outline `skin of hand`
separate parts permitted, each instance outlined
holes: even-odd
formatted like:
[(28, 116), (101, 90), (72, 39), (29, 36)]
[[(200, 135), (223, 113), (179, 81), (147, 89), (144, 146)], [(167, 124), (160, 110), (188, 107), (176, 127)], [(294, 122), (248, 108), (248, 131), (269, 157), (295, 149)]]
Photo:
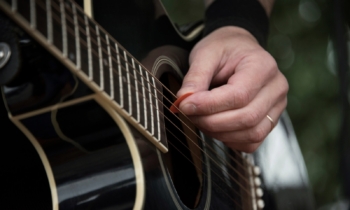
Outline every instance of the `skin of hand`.
[(189, 58), (190, 68), (184, 79), (181, 89), (177, 92), (177, 98), (187, 93), (194, 93), (180, 103), (179, 108), (182, 112), (188, 116), (195, 125), (205, 133), (223, 142), (229, 147), (233, 149), (249, 153), (254, 152), (273, 128), (269, 119), (265, 116), (269, 114), (276, 124), (280, 116), (287, 104), (288, 83), (285, 77), (279, 70), (274, 58), (258, 44), (257, 40), (246, 30), (238, 27), (230, 26), (217, 29), (198, 42), (191, 52)]

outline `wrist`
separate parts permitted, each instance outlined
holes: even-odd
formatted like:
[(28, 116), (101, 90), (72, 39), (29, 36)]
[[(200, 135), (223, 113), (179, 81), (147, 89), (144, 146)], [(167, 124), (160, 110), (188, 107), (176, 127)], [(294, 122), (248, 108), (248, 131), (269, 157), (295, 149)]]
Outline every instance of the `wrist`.
[(261, 46), (265, 46), (268, 34), (268, 27), (269, 27), (267, 14), (262, 5), (256, 0), (216, 0), (210, 5), (206, 11), (205, 18), (206, 16), (204, 34), (205, 36), (214, 31), (222, 27), (231, 26), (238, 27), (243, 29), (247, 31), (254, 36)]
[(249, 31), (244, 28), (236, 26), (223, 26), (211, 32), (211, 34), (223, 37), (232, 37), (248, 39), (258, 44), (259, 46), (259, 43), (255, 36), (250, 33)]

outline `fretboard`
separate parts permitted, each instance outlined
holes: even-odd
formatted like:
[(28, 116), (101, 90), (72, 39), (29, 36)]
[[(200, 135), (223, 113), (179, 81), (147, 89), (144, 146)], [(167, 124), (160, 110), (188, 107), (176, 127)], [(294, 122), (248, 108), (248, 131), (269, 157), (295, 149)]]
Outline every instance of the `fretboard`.
[(22, 1), (14, 0), (0, 0), (0, 8), (28, 33), (32, 36), (83, 81), (96, 92), (102, 95), (105, 101), (109, 104), (130, 123), (156, 145), (163, 152), (167, 151), (164, 141), (165, 137), (164, 126), (164, 119), (162, 115), (162, 108), (161, 95), (157, 89), (157, 81), (153, 75), (146, 69), (103, 29), (94, 20), (90, 19), (76, 3), (68, 0), (26, 0)]

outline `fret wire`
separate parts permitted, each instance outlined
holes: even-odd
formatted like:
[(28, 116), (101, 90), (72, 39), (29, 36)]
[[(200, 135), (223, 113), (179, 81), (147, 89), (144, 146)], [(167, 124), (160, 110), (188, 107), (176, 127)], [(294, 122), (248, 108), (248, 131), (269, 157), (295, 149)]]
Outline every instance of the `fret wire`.
[(151, 90), (149, 78), (148, 74), (146, 72), (147, 84), (148, 82), (149, 96), (150, 100), (149, 101), (151, 105), (150, 107), (151, 115), (151, 122), (150, 120), (151, 124), (151, 132), (152, 130), (151, 134), (154, 135), (154, 126), (152, 122), (154, 122), (153, 110), (152, 108), (153, 104), (152, 103)]
[[(103, 37), (99, 36), (100, 37), (100, 41), (105, 43), (106, 45), (107, 43), (108, 42), (104, 40)], [(94, 44), (98, 45), (94, 39), (90, 39), (92, 38), (89, 36), (90, 42), (92, 41)], [(85, 34), (84, 30), (81, 28), (79, 24), (78, 23), (79, 30), (83, 33)], [(103, 52), (106, 52), (104, 53), (108, 54), (104, 48), (101, 48)], [(130, 65), (127, 60), (126, 60), (122, 57), (121, 57), (124, 61)], [(91, 32), (93, 33), (97, 36), (98, 36), (97, 32), (96, 34), (92, 29)], [(68, 15), (67, 18), (68, 20), (73, 21)], [(117, 52), (112, 48), (110, 49), (116, 53), (119, 53)], [(78, 16), (78, 20), (82, 21), (83, 20), (79, 17)], [(86, 23), (84, 24), (86, 24), (89, 29), (91, 27)], [(87, 17), (88, 16), (84, 15), (85, 19), (87, 19)], [(98, 27), (97, 23), (96, 25), (95, 23), (95, 27)], [(87, 30), (88, 33), (90, 33), (90, 31), (91, 30)], [(92, 48), (92, 52), (95, 53), (95, 52)], [(127, 56), (128, 56), (132, 57), (131, 56), (127, 54)], [(107, 34), (106, 32), (106, 36), (107, 38)], [(92, 47), (88, 48), (91, 49), (91, 48)], [(87, 33), (86, 35), (88, 36)], [(68, 9), (70, 9), (69, 7)], [(91, 42), (90, 44), (91, 46)], [(113, 57), (112, 59), (114, 59)], [(91, 60), (90, 58), (89, 60)], [(145, 71), (147, 71), (146, 69)]]
[(88, 61), (89, 71), (89, 75), (88, 75), (90, 80), (93, 80), (93, 75), (92, 70), (93, 72), (92, 65), (92, 57), (91, 46), (90, 33), (88, 20), (86, 15), (84, 15), (85, 21), (86, 31), (88, 50)]
[(119, 77), (120, 95), (120, 104), (123, 109), (124, 106), (123, 90), (122, 80), (122, 76), (121, 67), (120, 59), (119, 48), (116, 42), (115, 45), (117, 58), (118, 68)]
[[(65, 13), (66, 21), (67, 19), (66, 26), (67, 32), (73, 35), (75, 35), (75, 40), (77, 40), (76, 35), (76, 31), (74, 32), (68, 24), (67, 26), (67, 23), (71, 23), (75, 25), (74, 26), (72, 25), (76, 30), (79, 29), (78, 32), (78, 37), (79, 35), (79, 31), (86, 35), (89, 39), (90, 42), (87, 43), (90, 44), (90, 48), (87, 50), (90, 51), (90, 54), (92, 58), (92, 54), (96, 55), (96, 58), (101, 57), (94, 51), (90, 49), (92, 49), (91, 44), (91, 36), (87, 35), (85, 34), (87, 34), (78, 23), (78, 27), (76, 27), (77, 19), (76, 21), (71, 18), (70, 16), (73, 16), (74, 18), (74, 10), (69, 7), (71, 6), (65, 5), (66, 12), (70, 12), (71, 14), (72, 15), (68, 15), (68, 13)], [(80, 62), (80, 66), (81, 64), (81, 52), (79, 51), (77, 51), (77, 58), (80, 54), (80, 59), (78, 59)], [(59, 6), (53, 2), (53, 7), (57, 9)], [(96, 66), (92, 65), (93, 69), (90, 69), (91, 73), (95, 67), (97, 70)], [(89, 59), (89, 63), (94, 62), (93, 59)], [(86, 41), (78, 39), (80, 40), (82, 44), (86, 43), (84, 42)], [(41, 4), (38, 4), (43, 8), (45, 7)], [(56, 16), (54, 13), (53, 16), (56, 20)], [(88, 76), (92, 75), (93, 78), (94, 73), (93, 73)], [(98, 25), (92, 24), (96, 27)], [(102, 58), (101, 59), (95, 63), (98, 63)], [(86, 16), (84, 14), (85, 18), (87, 20)], [(94, 41), (93, 39), (94, 43), (96, 43), (95, 39)], [(75, 47), (78, 49), (81, 47)], [(92, 27), (88, 27), (88, 29), (90, 28)], [(79, 41), (78, 44), (80, 45)], [(77, 9), (77, 7), (74, 8)], [(90, 30), (87, 31), (90, 32)], [(78, 43), (74, 44), (77, 45), (77, 44)], [(101, 53), (102, 52), (98, 53), (101, 54)], [(104, 73), (103, 70), (102, 73)]]
[(145, 98), (146, 96), (145, 91), (145, 87), (142, 71), (142, 69), (140, 65), (138, 65), (139, 67), (139, 69), (141, 77), (142, 87), (142, 91), (144, 98), (144, 108), (145, 112), (144, 113), (145, 123), (144, 127), (145, 125), (145, 129), (147, 129), (147, 108), (146, 108), (147, 106)]
[(77, 66), (77, 58), (78, 56), (76, 47), (77, 45), (76, 40), (77, 40), (74, 21), (74, 16), (72, 6), (72, 2), (68, 1), (69, 0), (64, 0), (63, 2), (65, 10), (65, 22), (66, 26), (67, 44), (67, 58), (70, 60)]
[[(90, 35), (92, 60), (92, 75), (93, 79), (92, 81), (96, 83), (96, 84), (99, 88), (101, 91), (101, 76), (100, 69), (101, 71), (100, 62), (100, 57), (99, 48), (97, 40), (97, 37), (94, 32), (93, 34), (92, 31), (96, 30), (94, 26), (92, 28), (90, 24), (90, 19), (88, 22)], [(92, 41), (95, 40), (97, 41)]]
[(109, 67), (110, 79), (110, 85), (111, 93), (110, 95), (111, 99), (114, 99), (114, 84), (113, 71), (112, 60), (111, 53), (111, 49), (108, 36), (106, 33), (105, 37), (106, 36), (108, 52)]
[[(97, 56), (100, 57), (100, 62), (102, 58), (101, 53), (101, 48), (100, 46), (99, 53), (100, 55)], [(72, 21), (68, 14), (65, 14), (67, 19), (68, 20)], [(99, 35), (100, 34), (96, 34), (99, 36), (100, 40), (98, 40), (99, 44), (101, 43), (101, 38), (104, 41)], [(125, 67), (129, 68), (129, 64), (130, 65), (128, 61), (126, 61), (126, 65), (128, 65)], [(124, 61), (127, 60), (126, 52), (125, 51)], [(128, 85), (130, 86), (130, 76), (128, 73), (127, 77), (129, 77), (129, 81)], [(129, 95), (128, 93), (129, 97), (131, 94), (130, 87), (128, 89), (129, 91)], [(99, 32), (98, 28), (96, 28), (97, 33)], [(119, 52), (117, 52), (117, 55), (119, 55)], [(91, 42), (91, 38), (89, 35), (90, 40)], [(131, 97), (129, 100), (130, 103), (131, 99)], [(154, 118), (154, 114), (153, 113), (153, 118)], [(68, 8), (70, 7), (66, 8), (66, 9), (70, 9)], [(153, 78), (153, 82), (154, 84), (154, 80)], [(94, 26), (97, 27), (97, 26), (98, 25)], [(87, 31), (90, 32), (90, 30)], [(70, 31), (72, 34), (71, 30)], [(107, 38), (107, 33), (106, 36)], [(91, 51), (91, 46), (90, 49)], [(88, 27), (90, 27), (89, 25)], [(103, 48), (102, 50), (104, 50)], [(131, 108), (130, 110), (132, 110)], [(151, 111), (153, 112), (153, 110)], [(108, 55), (108, 52), (107, 53)], [(128, 72), (128, 69), (127, 70)], [(112, 89), (113, 91), (113, 88)], [(155, 91), (156, 93), (156, 90)], [(159, 120), (159, 117), (158, 118)], [(154, 132), (153, 133), (154, 135)]]
[[(82, 8), (78, 7), (76, 8), (78, 9), (83, 13), (85, 14), (84, 10)], [(109, 33), (102, 28), (99, 29), (104, 33), (108, 34)], [(99, 27), (97, 23), (92, 19), (91, 18), (92, 23), (97, 26)], [(126, 50), (124, 47), (120, 46), (120, 47), (123, 51), (127, 51)], [(106, 44), (107, 44), (105, 40), (102, 38), (101, 37), (101, 41), (105, 43)], [(111, 41), (114, 41), (112, 42), (116, 43), (118, 42), (114, 40), (112, 36)], [(83, 21), (79, 16), (78, 19), (78, 20)], [(133, 57), (128, 53), (127, 54), (129, 57)], [(111, 49), (115, 52), (113, 48), (111, 48)], [(124, 60), (122, 56), (120, 57)], [(93, 42), (95, 41), (93, 40), (92, 40)], [(92, 32), (94, 33), (93, 30)], [(107, 53), (106, 50), (105, 52)], [(89, 16), (88, 18), (90, 18)], [(97, 35), (96, 33), (95, 35)], [(86, 18), (86, 15), (85, 16)]]
[(137, 74), (136, 72), (134, 59), (132, 57), (132, 63), (134, 74), (135, 85), (136, 93), (136, 99), (137, 111), (136, 109), (137, 113), (137, 121), (140, 122), (140, 114), (139, 99), (139, 94), (137, 80)]
[(48, 26), (47, 28), (48, 38), (48, 42), (52, 44), (53, 42), (53, 30), (52, 21), (51, 4), (51, 0), (46, 0), (46, 4), (47, 16), (47, 22)]
[[(154, 95), (155, 93), (154, 98), (155, 96), (156, 109), (159, 110), (158, 103), (157, 91), (155, 82), (154, 77), (150, 77), (152, 78), (153, 86), (155, 87), (154, 90)], [(160, 111), (156, 112), (157, 117), (157, 121), (155, 121), (159, 123), (157, 123), (158, 127), (158, 132), (159, 140), (161, 140), (160, 127), (160, 121), (159, 112)]]
[(76, 62), (77, 68), (81, 69), (81, 60), (80, 43), (80, 39), (77, 19), (76, 8), (75, 4), (73, 2), (72, 7), (74, 18), (75, 31), (76, 47)]
[(103, 68), (102, 53), (101, 48), (101, 44), (99, 32), (99, 28), (96, 24), (95, 27), (95, 28), (97, 36), (98, 47), (99, 59), (100, 75), (100, 89), (103, 90), (104, 88), (104, 83)]
[(30, 0), (30, 25), (32, 28), (36, 28), (36, 11), (35, 4), (35, 0)]
[(129, 65), (128, 64), (126, 52), (123, 49), (124, 55), (124, 59), (126, 63), (125, 65), (126, 67), (127, 78), (128, 88), (129, 104), (130, 113), (128, 114), (132, 115), (132, 99), (131, 94), (130, 79)]
[(67, 57), (68, 48), (67, 43), (67, 35), (66, 22), (65, 13), (64, 4), (63, 0), (60, 0), (60, 7), (61, 15), (62, 31), (63, 47), (63, 56), (66, 57)]
[(17, 0), (12, 0), (12, 8), (11, 6), (12, 11), (17, 11), (18, 5), (17, 4)]
[[(128, 56), (133, 57), (127, 54), (127, 56), (125, 56), (124, 55), (125, 59), (124, 60), (122, 56), (121, 58), (129, 65), (130, 65), (128, 61), (127, 62), (127, 57)], [(97, 34), (96, 35), (100, 37), (100, 44), (101, 42), (101, 41), (107, 44), (105, 40)], [(90, 42), (91, 41), (98, 45), (98, 43), (95, 43), (97, 42), (89, 37), (90, 38)], [(108, 54), (105, 49), (101, 49), (107, 54)], [(80, 16), (79, 18), (78, 16), (78, 21), (81, 20)], [(81, 28), (79, 25), (80, 30), (83, 32), (84, 32)], [(96, 25), (95, 23), (95, 27), (98, 27), (97, 23)], [(86, 14), (85, 17), (84, 15), (85, 19), (87, 19)], [(111, 49), (116, 52), (113, 48)], [(88, 27), (90, 27), (89, 24)], [(94, 33), (94, 31), (91, 32)], [(158, 79), (157, 82), (159, 82)], [(95, 30), (98, 31), (100, 30)], [(68, 17), (67, 19), (69, 19)], [(147, 71), (146, 69), (145, 71)]]
[[(100, 36), (101, 43), (104, 42), (104, 44), (107, 44), (107, 41), (103, 39), (104, 38)], [(79, 28), (80, 31), (84, 33), (85, 33), (81, 27), (80, 27), (78, 23)], [(90, 40), (97, 45), (99, 44), (93, 39)], [(109, 53), (103, 48), (102, 47), (102, 51), (106, 53), (107, 54)], [(82, 17), (78, 17), (78, 21), (79, 23), (79, 19), (81, 23), (83, 20), (80, 18)], [(93, 31), (90, 32), (94, 33), (97, 37), (99, 35)], [(115, 52), (117, 52), (112, 48), (110, 49)], [(130, 56), (127, 52), (127, 56), (131, 57), (133, 56)], [(98, 27), (97, 23), (96, 25), (95, 23), (95, 27)], [(127, 62), (127, 61), (122, 58), (124, 57), (121, 57), (123, 60)], [(70, 19), (68, 15), (67, 18), (68, 19)], [(84, 15), (85, 18), (88, 16)], [(102, 30), (99, 28), (102, 32), (104, 30)], [(122, 46), (121, 48), (125, 50)], [(106, 35), (108, 34), (107, 32)], [(88, 27), (90, 27), (89, 25)]]
[[(95, 40), (90, 38), (90, 31), (91, 27), (86, 27), (86, 29), (88, 33), (86, 33), (80, 26), (79, 29), (83, 34), (87, 36), (89, 40), (88, 45), (90, 45), (90, 48), (89, 49), (91, 53), (90, 52), (91, 56), (93, 54), (97, 56), (98, 58), (98, 52), (94, 51), (91, 47), (91, 41), (92, 40), (92, 43), (96, 44), (97, 46), (98, 44)], [(68, 32), (71, 32), (72, 35), (73, 33), (75, 37), (75, 31), (74, 33), (72, 29), (66, 27)], [(54, 14), (53, 13), (52, 17), (57, 20), (57, 16)], [(66, 19), (71, 21), (71, 22), (73, 21), (68, 15)], [(85, 41), (81, 40), (79, 40), (83, 43), (85, 43)], [(85, 16), (85, 18), (88, 22), (87, 16)], [(106, 50), (105, 52), (107, 53)]]
[(60, 11), (60, 6), (58, 5), (54, 2), (50, 0), (51, 9), (50, 11), (51, 15), (52, 33), (53, 34), (52, 39), (52, 44), (58, 49), (62, 52), (63, 52), (63, 48), (62, 27)]

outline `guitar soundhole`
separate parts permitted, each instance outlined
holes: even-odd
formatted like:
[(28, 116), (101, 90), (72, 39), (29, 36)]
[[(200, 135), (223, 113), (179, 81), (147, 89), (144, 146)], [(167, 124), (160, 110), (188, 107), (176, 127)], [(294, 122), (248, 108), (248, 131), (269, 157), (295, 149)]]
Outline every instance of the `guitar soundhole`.
[[(166, 117), (165, 122), (169, 152), (165, 156), (165, 163), (177, 193), (184, 205), (190, 208), (195, 208), (199, 202), (202, 189), (202, 157), (200, 140), (197, 139), (198, 132), (194, 126), (193, 127), (186, 117), (177, 115), (176, 116), (170, 113), (168, 109), (164, 108), (164, 113)], [(163, 75), (161, 78), (162, 83), (169, 87), (173, 93), (176, 93), (180, 85), (171, 75)], [(168, 99), (163, 98), (163, 100), (165, 107), (170, 107), (171, 103), (167, 99), (173, 101), (176, 99), (167, 91), (163, 89), (163, 94)]]

